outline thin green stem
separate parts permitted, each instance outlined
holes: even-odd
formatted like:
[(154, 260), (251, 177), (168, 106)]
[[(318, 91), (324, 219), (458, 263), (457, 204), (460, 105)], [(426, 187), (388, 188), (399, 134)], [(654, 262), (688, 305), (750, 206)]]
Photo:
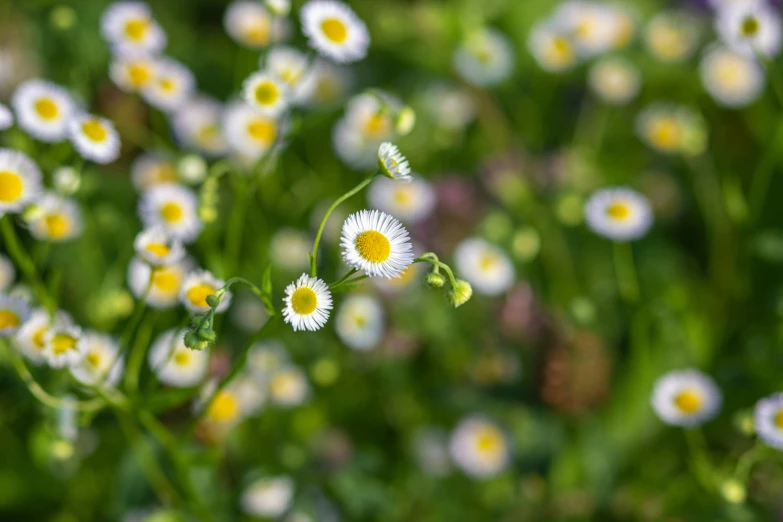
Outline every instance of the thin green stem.
[(340, 286), (342, 284), (346, 281), (354, 274), (358, 272), (358, 269), (354, 268), (352, 268), (352, 269), (339, 279), (329, 285), (329, 289), (333, 289)]
[(708, 491), (713, 491), (715, 484), (713, 480), (716, 474), (709, 456), (703, 434), (698, 428), (689, 428), (684, 430), (686, 441), (690, 455), (689, 462), (690, 467), (696, 478), (703, 488)]
[(138, 390), (138, 384), (141, 371), (145, 358), (154, 325), (155, 315), (149, 315), (141, 324), (139, 328), (133, 345), (131, 349), (125, 374), (124, 383), (128, 392), (135, 395)]
[(440, 262), (438, 258), (434, 253), (428, 253), (423, 255), (418, 258), (414, 259), (413, 263), (422, 263), (422, 262), (431, 264), (446, 271), (448, 277), (452, 286), (456, 286), (456, 279), (451, 269), (446, 263)]
[(10, 215), (4, 215), (0, 221), (0, 227), (2, 231), (3, 238), (9, 253), (15, 263), (22, 271), (30, 284), (40, 303), (52, 314), (57, 308), (57, 304), (55, 300), (48, 292), (44, 284), (37, 271), (35, 264), (25, 250), (16, 234)]
[(759, 462), (763, 458), (766, 446), (758, 440), (754, 446), (740, 457), (737, 464), (734, 475), (737, 480), (744, 484), (746, 484), (750, 476), (750, 473), (754, 465)]
[(783, 141), (783, 118), (781, 118), (771, 140), (765, 149), (757, 165), (752, 178), (749, 190), (749, 200), (751, 216), (751, 223), (755, 223), (761, 216), (775, 166), (779, 159), (782, 148), (780, 145)]
[(226, 254), (224, 258), (223, 271), (225, 275), (236, 272), (239, 259), (242, 235), (243, 231), (244, 219), (252, 193), (251, 186), (240, 174), (235, 175), (234, 189), (235, 201), (229, 218), (228, 233), (225, 250)]
[(630, 242), (613, 242), (613, 258), (615, 270), (615, 274), (620, 294), (624, 301), (630, 304), (635, 303), (639, 298), (639, 289), (632, 249)]

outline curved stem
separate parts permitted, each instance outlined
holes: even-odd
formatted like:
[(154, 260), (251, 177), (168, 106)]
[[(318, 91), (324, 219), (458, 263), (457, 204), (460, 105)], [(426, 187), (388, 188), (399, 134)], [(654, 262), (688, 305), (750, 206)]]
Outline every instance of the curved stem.
[(338, 287), (344, 283), (354, 274), (358, 272), (358, 269), (354, 268), (353, 268), (339, 279), (328, 286), (330, 290)]
[(624, 242), (613, 242), (613, 259), (615, 267), (615, 273), (620, 294), (625, 301), (630, 304), (635, 303), (639, 297), (639, 290), (632, 249), (630, 243)]
[(10, 215), (4, 215), (0, 221), (0, 226), (5, 244), (7, 245), (8, 251), (15, 263), (22, 271), (30, 284), (40, 303), (52, 314), (57, 308), (57, 304), (54, 298), (50, 296), (37, 271), (35, 264), (25, 250), (15, 232)]
[(423, 262), (431, 264), (445, 270), (452, 286), (456, 286), (456, 279), (451, 269), (448, 265), (444, 263), (439, 261), (437, 256), (432, 253), (426, 253), (418, 258), (414, 259), (413, 263), (418, 263)]

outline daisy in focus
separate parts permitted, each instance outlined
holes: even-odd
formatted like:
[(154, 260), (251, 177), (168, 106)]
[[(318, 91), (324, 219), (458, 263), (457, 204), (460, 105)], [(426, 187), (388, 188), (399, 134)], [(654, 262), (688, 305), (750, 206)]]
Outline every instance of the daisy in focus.
[(715, 46), (706, 52), (701, 61), (699, 69), (702, 84), (705, 89), (716, 102), (727, 107), (744, 107), (752, 103), (759, 98), (765, 87), (766, 76), (763, 68), (756, 59), (721, 46)]
[(503, 471), (508, 465), (510, 460), (508, 445), (505, 435), (496, 424), (482, 417), (476, 416), (470, 416), (460, 421), (452, 433), (449, 445), (449, 452), (454, 463), (467, 474), (474, 478), (485, 479), (496, 475)]
[(285, 38), (288, 32), (286, 25), (286, 20), (272, 15), (260, 2), (243, 0), (232, 2), (226, 10), (223, 21), (224, 27), (229, 36), (239, 44), (254, 49), (260, 49)]
[(176, 111), (183, 107), (191, 98), (195, 89), (195, 79), (192, 72), (183, 64), (170, 58), (165, 57), (156, 59), (154, 71), (154, 78), (143, 86), (141, 90), (142, 97), (152, 106), (164, 112), (171, 112)]
[(57, 242), (69, 241), (79, 236), (83, 229), (83, 220), (81, 211), (75, 200), (63, 197), (53, 193), (47, 193), (38, 199), (35, 211), (26, 216), (31, 233), (36, 239)]
[(83, 336), (84, 356), (78, 363), (70, 367), (70, 372), (77, 381), (89, 386), (100, 384), (104, 382), (112, 386), (116, 386), (123, 373), (124, 363), (119, 357), (120, 349), (116, 339), (108, 335), (95, 332), (85, 332)]
[(478, 86), (491, 86), (499, 84), (509, 78), (514, 68), (514, 57), (513, 48), (507, 37), (499, 31), (489, 28), (485, 28), (470, 35), (456, 50), (454, 56), (454, 66), (457, 72), (465, 81)]
[(641, 76), (637, 68), (628, 60), (618, 57), (602, 58), (593, 64), (589, 70), (588, 83), (593, 92), (605, 102), (616, 105), (623, 105), (628, 103), (638, 94), (641, 87)]
[(288, 365), (280, 368), (271, 373), (267, 382), (268, 386), (269, 398), (272, 403), (283, 408), (291, 408), (302, 404), (308, 396), (309, 392), (309, 385), (306, 377), (303, 371), (297, 367), (292, 365)]
[(409, 183), (400, 183), (384, 178), (378, 178), (369, 186), (367, 197), (370, 206), (398, 217), (402, 222), (411, 223), (418, 223), (430, 216), (434, 210), (436, 201), (435, 191), (429, 183), (415, 176)]
[(152, 53), (160, 52), (166, 46), (166, 34), (153, 18), (149, 7), (146, 3), (137, 1), (120, 1), (109, 5), (101, 16), (101, 30), (103, 37), (119, 51), (142, 51)]
[(10, 296), (6, 294), (0, 294), (0, 337), (9, 337), (16, 333), (19, 328), (25, 323), (30, 315), (29, 304), (22, 298)]
[(758, 436), (764, 443), (776, 449), (783, 450), (783, 393), (778, 393), (762, 399), (756, 403), (754, 411), (754, 419), (755, 429)]
[(378, 344), (384, 332), (384, 314), (382, 306), (377, 298), (365, 295), (347, 297), (337, 312), (335, 327), (338, 335), (344, 344), (355, 350), (364, 351), (370, 350)]
[(624, 187), (617, 187), (598, 190), (590, 197), (585, 206), (585, 219), (589, 228), (594, 232), (602, 236), (615, 241), (627, 241), (641, 238), (646, 234), (652, 225), (653, 219), (652, 211), (648, 199), (634, 190)]
[(134, 240), (134, 248), (137, 256), (152, 266), (156, 267), (170, 265), (178, 262), (184, 258), (186, 252), (181, 242), (175, 239), (167, 233), (163, 227), (154, 227), (141, 231)]
[(362, 210), (347, 217), (342, 228), (341, 243), (343, 250), (343, 258), (347, 264), (357, 269), (362, 270), (371, 277), (397, 278), (401, 277), (401, 273), (411, 265), (414, 259), (413, 248), (407, 231), (398, 220), (387, 214), (376, 210), (372, 211)]
[(37, 79), (31, 79), (18, 86), (12, 97), (11, 104), (15, 111), (19, 127), (26, 132), (40, 141), (52, 143), (62, 141), (68, 137), (68, 126), (74, 110), (74, 103), (67, 91), (63, 88), (50, 82)]
[(287, 107), (286, 97), (287, 85), (274, 74), (264, 71), (259, 71), (250, 75), (245, 81), (243, 85), (243, 97), (248, 104), (265, 115), (274, 118), (278, 117)]
[(144, 298), (146, 303), (152, 308), (161, 309), (171, 308), (177, 304), (180, 291), (183, 283), (191, 268), (191, 263), (187, 258), (173, 264), (163, 266), (153, 267), (140, 259), (135, 258), (130, 261), (128, 272), (128, 285), (135, 298)]
[(293, 480), (287, 476), (278, 476), (276, 477), (266, 477), (257, 479), (248, 485), (242, 493), (240, 501), (242, 510), (245, 514), (256, 517), (261, 517), (269, 519), (277, 519), (289, 510), (293, 502), (295, 486)]
[(86, 344), (81, 329), (77, 327), (66, 324), (56, 324), (48, 329), (44, 337), (44, 347), (42, 353), (43, 358), (50, 367), (55, 368), (71, 367), (79, 363), (86, 354)]
[(759, 55), (769, 58), (776, 56), (780, 51), (783, 32), (781, 25), (781, 17), (779, 8), (774, 7), (765, 0), (749, 0), (741, 2), (731, 2), (719, 8), (715, 21), (715, 27), (716, 31), (725, 44), (736, 51), (744, 54), (751, 58)]
[[(206, 298), (225, 285), (225, 281), (215, 278), (209, 271), (201, 270), (192, 273), (186, 278), (180, 291), (179, 299), (191, 314), (203, 314), (210, 310)], [(220, 304), (216, 309), (216, 313), (222, 313), (229, 307), (231, 300), (231, 292), (226, 292)]]
[(25, 154), (14, 150), (2, 148), (0, 152), (0, 214), (20, 212), (26, 206), (36, 200), (42, 189), (42, 174), (35, 162)]
[(150, 368), (162, 384), (175, 387), (191, 387), (200, 383), (207, 374), (209, 359), (209, 350), (198, 351), (187, 348), (183, 341), (184, 332), (171, 329), (159, 335), (151, 346), (148, 358)]
[(506, 253), (499, 248), (480, 238), (469, 238), (461, 242), (456, 248), (454, 253), (455, 265), (457, 272), (468, 281), (478, 293), (491, 296), (498, 295), (506, 291), (513, 285), (515, 278), (514, 267)]
[(139, 215), (145, 226), (149, 228), (158, 226), (163, 228), (169, 235), (185, 243), (189, 243), (195, 240), (204, 226), (198, 215), (198, 199), (195, 193), (187, 187), (175, 184), (153, 186), (143, 194), (139, 203)]
[(662, 377), (656, 382), (651, 399), (652, 405), (657, 414), (662, 421), (670, 425), (688, 427), (698, 426), (714, 418), (720, 410), (722, 401), (722, 394), (715, 384), (712, 378), (696, 370), (682, 370), (668, 373)]
[(223, 105), (210, 97), (200, 95), (191, 99), (172, 115), (172, 126), (178, 141), (187, 148), (193, 149), (210, 156), (218, 156), (224, 154), (228, 148), (227, 142), (222, 132), (221, 126), (224, 110)]
[(399, 182), (408, 183), (412, 180), (410, 167), (407, 158), (401, 154), (397, 146), (389, 142), (384, 142), (379, 146), (378, 153), (378, 160), (379, 172), (388, 178)]
[(370, 40), (369, 34), (366, 26), (346, 4), (335, 0), (311, 0), (301, 8), (300, 15), (303, 32), (308, 39), (308, 44), (320, 54), (338, 62), (353, 62), (361, 59), (366, 56)]
[(303, 330), (316, 331), (325, 325), (328, 320), (332, 306), (332, 297), (327, 285), (323, 280), (314, 277), (310, 277), (306, 274), (302, 274), (299, 279), (287, 286), (285, 292), (283, 315), (285, 322), (291, 324), (295, 331)]
[(647, 51), (658, 60), (669, 63), (678, 63), (688, 59), (696, 52), (702, 32), (699, 21), (689, 14), (678, 11), (664, 11), (652, 18), (645, 27), (644, 40)]
[(105, 164), (113, 162), (120, 156), (120, 141), (119, 136), (112, 123), (107, 119), (91, 115), (85, 114), (74, 117), (69, 124), (69, 131), (71, 142), (82, 157), (100, 164)]

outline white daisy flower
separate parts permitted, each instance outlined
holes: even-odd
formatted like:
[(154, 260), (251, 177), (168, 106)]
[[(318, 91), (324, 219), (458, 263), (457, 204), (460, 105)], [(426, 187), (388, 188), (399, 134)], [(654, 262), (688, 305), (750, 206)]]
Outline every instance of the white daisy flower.
[(232, 102), (226, 109), (223, 120), (223, 131), (230, 148), (251, 161), (256, 161), (268, 153), (279, 139), (281, 123), (273, 118), (263, 114), (244, 102)]
[(534, 24), (529, 35), (527, 45), (530, 52), (540, 67), (546, 71), (556, 73), (568, 70), (578, 63), (580, 58), (571, 34), (563, 28), (548, 20)]
[(573, 40), (580, 54), (587, 57), (591, 57), (604, 52), (613, 47), (616, 30), (616, 18), (611, 7), (597, 2), (581, 0), (564, 2), (555, 11), (552, 16), (553, 22), (572, 35)]
[(719, 9), (715, 21), (715, 27), (716, 31), (724, 43), (736, 51), (743, 53), (750, 57), (761, 55), (768, 58), (776, 56), (780, 52), (782, 35), (780, 11), (765, 0), (749, 0), (742, 2), (733, 2)]
[(33, 311), (28, 318), (17, 331), (14, 337), (17, 345), (24, 356), (29, 360), (35, 364), (39, 364), (45, 361), (43, 353), (45, 344), (45, 337), (51, 327), (55, 324), (64, 324), (68, 325), (72, 324), (71, 318), (64, 312), (58, 312), (52, 317), (47, 310), (40, 308)]
[(715, 384), (712, 378), (696, 370), (690, 370), (671, 371), (656, 382), (652, 395), (651, 402), (654, 409), (661, 420), (669, 425), (688, 427), (700, 425), (714, 418), (720, 410), (722, 401), (722, 394)]
[(9, 337), (15, 334), (19, 329), (28, 319), (30, 315), (30, 309), (27, 301), (19, 297), (10, 296), (6, 294), (0, 294), (0, 337)]
[(783, 393), (778, 393), (762, 399), (757, 402), (754, 411), (754, 419), (755, 429), (758, 436), (764, 443), (776, 449), (783, 450)]
[(209, 360), (209, 349), (199, 351), (190, 349), (185, 346), (183, 340), (185, 332), (172, 329), (159, 335), (151, 346), (148, 358), (148, 362), (151, 369), (161, 383), (175, 387), (193, 387), (200, 383), (207, 375)]
[(186, 258), (176, 263), (165, 266), (153, 267), (138, 258), (133, 258), (129, 264), (128, 275), (128, 285), (135, 298), (141, 298), (146, 294), (145, 302), (152, 308), (161, 309), (171, 308), (177, 304), (180, 291), (185, 279), (192, 268), (192, 262)]
[(384, 178), (377, 179), (369, 186), (367, 197), (370, 206), (398, 217), (402, 222), (415, 223), (422, 221), (431, 215), (434, 209), (436, 201), (435, 191), (430, 184), (418, 177), (411, 179), (410, 183), (400, 183)]
[(143, 230), (137, 235), (134, 242), (134, 248), (137, 256), (145, 261), (152, 266), (156, 267), (170, 265), (178, 262), (184, 258), (186, 252), (181, 242), (169, 235), (163, 227), (157, 226)]
[(303, 271), (308, 269), (308, 254), (312, 246), (312, 237), (306, 232), (288, 228), (282, 228), (275, 232), (270, 240), (269, 247), (269, 254), (273, 266), (292, 271)]
[(509, 78), (514, 68), (514, 57), (513, 48), (509, 40), (504, 34), (497, 30), (489, 28), (485, 28), (471, 34), (456, 50), (454, 56), (454, 66), (459, 76), (469, 83), (480, 86), (494, 86)]
[(107, 119), (87, 114), (74, 117), (69, 124), (70, 139), (76, 149), (82, 157), (100, 164), (105, 164), (113, 162), (120, 156), (120, 138), (112, 122)]
[(346, 96), (353, 82), (352, 70), (348, 67), (335, 64), (325, 59), (318, 57), (315, 61), (310, 71), (301, 82), (301, 89), (307, 96), (305, 101), (309, 106), (326, 107), (331, 107), (341, 102)]
[(101, 19), (101, 31), (104, 38), (118, 50), (123, 51), (128, 50), (155, 53), (159, 52), (166, 46), (166, 34), (153, 18), (148, 5), (144, 2), (130, 1), (121, 1), (110, 4), (103, 13)]
[(243, 372), (231, 381), (227, 387), (234, 395), (239, 403), (240, 413), (243, 418), (254, 416), (261, 412), (268, 398), (266, 383), (258, 380), (248, 372)]
[(32, 235), (37, 239), (58, 242), (68, 241), (79, 236), (83, 229), (83, 220), (81, 210), (77, 202), (73, 199), (63, 197), (53, 193), (45, 193), (36, 203), (36, 211), (26, 218)]
[(467, 474), (474, 478), (483, 479), (491, 477), (501, 472), (508, 466), (510, 459), (508, 444), (505, 434), (495, 423), (479, 416), (470, 416), (461, 420), (452, 433), (449, 445), (449, 452), (455, 464)]
[(242, 511), (247, 515), (272, 519), (276, 519), (288, 511), (293, 502), (295, 486), (293, 480), (286, 476), (260, 478), (249, 484), (242, 493), (240, 501)]
[(382, 306), (377, 298), (363, 295), (349, 297), (342, 303), (336, 316), (336, 331), (343, 343), (356, 350), (363, 351), (371, 350), (379, 343), (384, 331), (384, 314)]
[(695, 53), (702, 33), (700, 22), (690, 15), (679, 11), (664, 11), (653, 17), (647, 24), (644, 35), (645, 46), (651, 55), (661, 61), (669, 63), (677, 63), (688, 59)]
[(766, 77), (763, 69), (756, 59), (742, 54), (721, 46), (716, 46), (705, 52), (700, 65), (700, 75), (702, 84), (712, 98), (722, 105), (729, 107), (744, 107), (755, 101), (762, 93), (765, 85)]
[(363, 93), (352, 98), (347, 104), (344, 116), (338, 121), (333, 129), (332, 138), (335, 150), (340, 159), (351, 167), (358, 169), (368, 169), (377, 163), (377, 152), (381, 143), (394, 139), (395, 135), (393, 114), (397, 112), (401, 106), (400, 100), (384, 93)]
[(280, 79), (273, 73), (265, 71), (257, 71), (249, 76), (243, 83), (243, 97), (250, 106), (267, 116), (275, 118), (282, 114), (287, 107), (287, 84)]
[(0, 293), (6, 292), (13, 282), (16, 276), (16, 271), (14, 266), (10, 259), (4, 255), (0, 253)]
[(470, 238), (462, 241), (456, 248), (454, 254), (456, 272), (463, 278), (471, 284), (477, 293), (493, 296), (501, 294), (507, 290), (514, 284), (515, 274), (513, 265), (506, 253), (499, 248), (480, 238)]
[(9, 128), (13, 126), (14, 122), (13, 114), (10, 109), (6, 106), (0, 103), (0, 130), (4, 130)]
[(463, 129), (475, 119), (476, 113), (476, 107), (472, 97), (466, 89), (446, 84), (437, 84), (427, 90), (424, 97), (424, 101), (431, 116), (442, 126), (450, 130), (458, 130)]
[(683, 152), (690, 131), (689, 127), (696, 116), (693, 112), (684, 107), (663, 103), (654, 103), (642, 110), (637, 117), (635, 123), (635, 129), (637, 134), (644, 143), (661, 153), (668, 154)]
[(290, 323), (295, 331), (304, 330), (317, 331), (328, 321), (332, 304), (332, 297), (327, 285), (323, 280), (314, 277), (310, 277), (306, 274), (302, 274), (298, 280), (288, 285), (286, 289), (286, 296), (283, 300), (286, 305), (282, 312), (286, 323)]
[(35, 162), (25, 154), (14, 150), (2, 148), (0, 152), (0, 214), (19, 212), (26, 206), (37, 199), (42, 189), (42, 174)]
[(43, 358), (50, 367), (57, 368), (71, 367), (81, 362), (86, 353), (86, 344), (81, 329), (75, 326), (67, 324), (55, 324), (49, 328), (44, 336), (44, 347), (42, 353)]
[(173, 184), (166, 184), (153, 187), (144, 192), (139, 203), (139, 216), (146, 227), (162, 226), (172, 237), (185, 243), (189, 243), (195, 240), (203, 228), (203, 224), (198, 215), (198, 199), (196, 194), (190, 189), (181, 185)]
[(188, 67), (176, 60), (166, 57), (156, 59), (153, 79), (141, 88), (141, 96), (152, 106), (164, 112), (171, 112), (179, 110), (190, 100), (194, 93), (196, 81), (193, 74)]
[(84, 356), (76, 365), (70, 367), (70, 372), (76, 380), (86, 385), (91, 386), (105, 382), (111, 386), (117, 385), (123, 373), (124, 361), (118, 358), (120, 354), (120, 348), (116, 339), (109, 335), (88, 331), (83, 334)]
[(11, 99), (11, 104), (16, 114), (18, 124), (20, 128), (42, 142), (58, 142), (67, 138), (69, 121), (74, 111), (74, 104), (72, 99), (65, 89), (52, 83), (37, 79), (31, 79), (18, 86)]
[(148, 152), (140, 155), (134, 159), (130, 169), (131, 175), (131, 179), (136, 189), (141, 192), (157, 185), (176, 183), (178, 180), (176, 166), (173, 159), (167, 155), (155, 152)]
[[(196, 412), (207, 408), (204, 414), (204, 421), (212, 427), (223, 428), (229, 428), (235, 425), (242, 420), (243, 415), (241, 399), (233, 385), (236, 381), (234, 380), (221, 390), (216, 392), (218, 384), (215, 378), (203, 386), (199, 398), (195, 405)], [(206, 404), (208, 400), (210, 404)]]
[(625, 105), (638, 94), (641, 87), (641, 76), (637, 68), (628, 60), (618, 57), (608, 57), (595, 62), (590, 69), (588, 79), (589, 86), (595, 94), (605, 102), (616, 105)]
[(653, 222), (651, 207), (647, 198), (632, 189), (624, 187), (615, 187), (596, 191), (585, 204), (585, 217), (588, 227), (596, 233), (609, 239), (617, 241), (627, 241), (641, 238), (647, 233)]
[(365, 58), (370, 41), (370, 37), (366, 26), (346, 4), (333, 0), (311, 0), (301, 8), (300, 15), (303, 32), (308, 39), (309, 45), (320, 54), (339, 62), (352, 62)]
[(235, 1), (229, 5), (225, 13), (223, 21), (225, 30), (232, 39), (239, 44), (254, 49), (259, 49), (283, 40), (288, 36), (289, 31), (288, 20), (274, 16), (258, 1)]
[(218, 156), (224, 154), (228, 149), (226, 140), (221, 131), (221, 123), (224, 111), (222, 104), (211, 98), (204, 96), (197, 96), (186, 103), (173, 115), (172, 126), (178, 141), (187, 148), (194, 149), (210, 156)]
[(379, 171), (385, 176), (391, 179), (404, 183), (408, 183), (412, 180), (410, 167), (407, 158), (401, 154), (397, 146), (389, 142), (384, 142), (379, 146), (378, 153), (378, 161)]
[(268, 52), (261, 65), (280, 79), (286, 84), (288, 98), (291, 103), (299, 105), (306, 103), (312, 95), (315, 84), (313, 71), (310, 67), (307, 55), (293, 47), (283, 46), (277, 46)]
[[(198, 270), (188, 275), (184, 282), (180, 291), (179, 299), (188, 310), (193, 314), (203, 314), (210, 310), (210, 306), (207, 303), (206, 298), (225, 285), (225, 281), (215, 278), (210, 272), (203, 270)], [(229, 306), (231, 301), (231, 292), (226, 292), (220, 304), (215, 311), (222, 314)]]
[(149, 55), (141, 53), (124, 53), (115, 56), (110, 64), (109, 73), (110, 78), (118, 87), (124, 91), (132, 93), (139, 92), (151, 85), (155, 81), (156, 75), (157, 59)]
[(396, 278), (412, 264), (414, 257), (413, 250), (408, 233), (398, 220), (387, 214), (376, 210), (372, 211), (362, 210), (347, 217), (342, 228), (341, 243), (343, 250), (343, 258), (347, 264), (360, 270), (364, 270), (367, 275), (374, 277)]
[(282, 342), (272, 339), (268, 339), (254, 343), (248, 353), (247, 366), (250, 373), (257, 379), (266, 381), (273, 373), (289, 364), (289, 357), (285, 347)]
[(297, 406), (303, 403), (309, 394), (309, 385), (306, 377), (303, 371), (299, 367), (289, 365), (274, 371), (269, 377), (268, 383), (269, 398), (272, 403), (280, 407), (289, 408)]
[(265, 0), (265, 5), (269, 10), (269, 11), (277, 16), (284, 17), (289, 15), (291, 10), (291, 0)]

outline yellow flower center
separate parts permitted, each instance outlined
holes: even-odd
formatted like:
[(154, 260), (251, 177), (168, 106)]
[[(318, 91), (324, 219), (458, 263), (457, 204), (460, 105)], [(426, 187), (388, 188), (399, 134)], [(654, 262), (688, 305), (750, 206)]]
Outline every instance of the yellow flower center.
[(216, 289), (210, 285), (206, 284), (199, 284), (187, 290), (187, 298), (194, 306), (201, 307), (207, 307), (208, 305), (206, 299), (208, 296), (214, 293)]
[(391, 251), (391, 244), (387, 237), (381, 233), (373, 230), (360, 233), (356, 240), (356, 247), (360, 255), (366, 260), (375, 263), (382, 263), (388, 259)]
[(197, 142), (202, 146), (206, 148), (210, 147), (219, 136), (220, 132), (217, 125), (206, 125), (200, 129), (197, 134)]
[(145, 19), (130, 20), (125, 26), (125, 32), (128, 37), (132, 40), (137, 41), (141, 41), (145, 37), (147, 30), (149, 26), (149, 21)]
[(498, 256), (493, 253), (486, 253), (481, 256), (479, 262), (479, 266), (482, 271), (486, 271), (491, 269), (496, 266), (499, 262)]
[(22, 194), (23, 190), (23, 183), (21, 177), (16, 173), (8, 171), (0, 171), (0, 202), (9, 203), (16, 201)]
[(82, 124), (82, 131), (89, 139), (95, 142), (100, 143), (106, 140), (108, 136), (108, 133), (104, 125), (99, 120), (91, 119)]
[(272, 379), (270, 383), (270, 390), (273, 395), (277, 397), (286, 397), (295, 389), (297, 381), (295, 376), (289, 373), (277, 373)]
[(778, 411), (774, 417), (774, 423), (776, 427), (782, 430), (783, 430), (783, 409), (782, 409)]
[(209, 418), (218, 422), (229, 422), (237, 418), (239, 414), (239, 405), (238, 401), (233, 394), (221, 390), (211, 403), (209, 407), (208, 414)]
[(396, 187), (393, 197), (395, 202), (402, 208), (406, 208), (410, 207), (413, 199), (412, 194), (412, 190), (407, 186)]
[(18, 327), (20, 323), (20, 318), (14, 311), (5, 309), (6, 310), (0, 310), (0, 329), (13, 328)]
[(151, 243), (145, 246), (145, 250), (146, 250), (154, 255), (159, 257), (163, 257), (169, 254), (170, 250), (168, 246), (162, 243)]
[(257, 24), (246, 28), (243, 33), (245, 40), (252, 45), (262, 46), (267, 44), (269, 40), (269, 26), (265, 23), (257, 23)]
[(165, 92), (170, 92), (174, 90), (176, 86), (176, 83), (170, 78), (164, 78), (159, 81), (159, 88)]
[(630, 206), (624, 202), (614, 202), (607, 207), (606, 212), (607, 216), (615, 220), (619, 220), (621, 221), (626, 219), (630, 216), (631, 212)]
[(148, 83), (151, 78), (151, 73), (149, 68), (146, 64), (140, 63), (134, 63), (129, 65), (127, 71), (129, 79), (132, 85), (136, 87), (140, 87)]
[(156, 268), (153, 272), (152, 278), (154, 286), (159, 290), (165, 293), (170, 294), (176, 292), (180, 286), (180, 274), (171, 268)]
[(682, 412), (686, 414), (692, 414), (700, 410), (703, 403), (703, 399), (701, 394), (694, 390), (685, 390), (676, 395), (674, 400), (676, 407)]
[(53, 336), (51, 342), (53, 351), (56, 355), (60, 355), (72, 350), (75, 350), (78, 339), (70, 334), (64, 333), (58, 333)]
[(66, 237), (70, 230), (70, 222), (63, 214), (49, 214), (44, 217), (44, 223), (49, 236), (52, 239), (60, 239)]
[(388, 130), (388, 120), (382, 113), (378, 112), (369, 118), (365, 123), (364, 130), (366, 135), (372, 137), (378, 137), (387, 134)]
[(327, 18), (321, 22), (321, 28), (325, 36), (331, 41), (335, 43), (342, 43), (346, 40), (348, 33), (346, 25), (341, 20), (334, 18)]
[(549, 50), (548, 57), (549, 61), (556, 64), (565, 64), (570, 63), (573, 59), (573, 49), (568, 39), (564, 37), (555, 37), (552, 42), (551, 47)]
[(48, 120), (54, 119), (58, 116), (59, 112), (58, 106), (52, 99), (48, 98), (41, 98), (36, 101), (34, 106), (35, 110), (41, 118)]
[(86, 362), (91, 366), (95, 368), (99, 367), (101, 360), (101, 354), (96, 351), (91, 351), (86, 357)]
[(261, 105), (271, 105), (275, 103), (279, 96), (279, 91), (276, 85), (271, 82), (263, 82), (256, 87), (254, 92), (255, 100)]
[(651, 139), (654, 145), (665, 150), (673, 150), (678, 146), (680, 138), (680, 126), (674, 117), (666, 117), (654, 122), (652, 125)]
[(757, 34), (759, 29), (759, 23), (757, 19), (752, 16), (748, 16), (743, 20), (741, 28), (741, 32), (743, 36), (747, 37), (751, 37)]
[(173, 182), (177, 180), (177, 175), (175, 167), (169, 163), (162, 163), (155, 166), (150, 172), (150, 177), (153, 183), (161, 183)]
[(274, 124), (271, 120), (263, 119), (257, 119), (248, 124), (248, 132), (251, 137), (258, 141), (266, 143), (272, 143), (276, 137), (276, 129)]
[(170, 223), (175, 223), (182, 219), (183, 213), (182, 207), (178, 203), (170, 201), (164, 204), (161, 209), (160, 213), (162, 218), (166, 221)]
[(476, 436), (476, 447), (479, 452), (483, 454), (493, 454), (502, 449), (503, 443), (502, 437), (496, 429), (487, 427), (481, 429)]
[(318, 302), (316, 294), (310, 287), (300, 287), (293, 292), (291, 299), (291, 305), (295, 313), (302, 315), (308, 315), (314, 312), (317, 306)]
[(291, 67), (289, 67), (280, 71), (279, 77), (292, 86), (297, 84), (302, 74), (302, 71)]
[(41, 328), (34, 333), (32, 337), (33, 344), (39, 349), (43, 349), (45, 344), (45, 336), (50, 327), (46, 326)]
[(190, 362), (191, 358), (191, 354), (186, 349), (178, 350), (174, 355), (173, 360), (176, 365), (181, 366), (187, 366)]

